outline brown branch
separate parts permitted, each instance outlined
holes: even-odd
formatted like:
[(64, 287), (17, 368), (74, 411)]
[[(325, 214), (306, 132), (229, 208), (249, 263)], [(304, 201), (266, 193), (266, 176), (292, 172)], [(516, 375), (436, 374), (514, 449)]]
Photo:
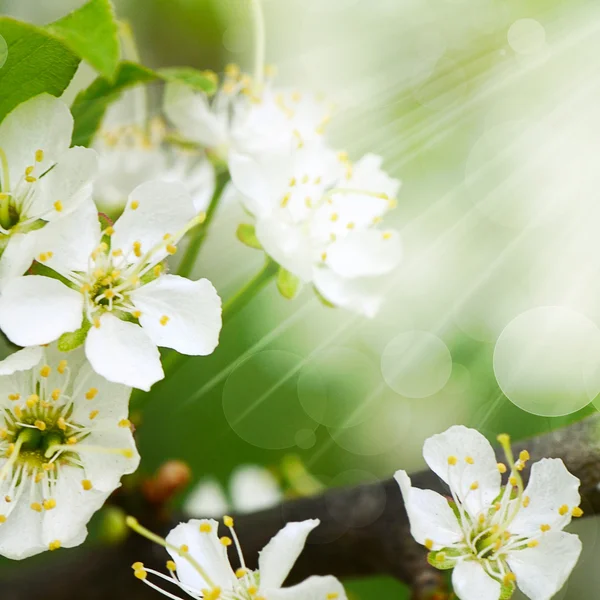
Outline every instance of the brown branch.
[[(378, 484), (331, 490), (319, 496), (290, 501), (270, 510), (236, 518), (236, 527), (249, 566), (255, 569), (258, 552), (286, 522), (315, 518), (321, 519), (321, 526), (312, 533), (307, 546), (290, 577), (289, 584), (314, 574), (332, 574), (341, 578), (380, 575), (391, 576), (413, 587), (413, 600), (444, 597), (443, 578), (426, 564), (424, 550), (411, 537), (399, 490), (392, 479)], [(167, 557), (164, 550), (132, 534), (124, 543), (116, 547), (86, 547), (57, 553), (48, 560), (24, 565), (20, 568), (0, 572), (3, 600), (27, 600), (32, 597), (32, 587), (43, 585), (44, 600), (127, 598), (131, 600), (157, 599), (157, 594), (133, 578), (130, 565), (138, 560), (162, 570)], [(571, 472), (581, 479), (582, 506), (586, 514), (600, 513), (600, 493), (597, 488), (600, 477), (600, 415), (595, 415), (567, 427), (514, 445), (516, 452), (527, 447), (533, 462), (545, 456), (562, 458)], [(167, 519), (149, 506), (143, 508), (133, 512), (141, 522), (159, 532), (165, 533), (177, 519)], [(445, 491), (442, 484), (429, 470), (413, 475), (414, 486)]]

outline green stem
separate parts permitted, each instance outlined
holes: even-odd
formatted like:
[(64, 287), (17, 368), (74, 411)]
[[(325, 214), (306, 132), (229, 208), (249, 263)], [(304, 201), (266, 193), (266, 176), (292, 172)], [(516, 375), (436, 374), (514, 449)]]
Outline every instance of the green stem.
[[(244, 287), (243, 287), (223, 305), (222, 315), (223, 323), (227, 323), (230, 319), (242, 309), (274, 278), (280, 266), (268, 257), (263, 267)], [(163, 365), (166, 377), (172, 376), (191, 356), (182, 354), (172, 351), (165, 359)]]
[(0, 189), (0, 224), (3, 228), (8, 229), (10, 228), (10, 196), (7, 192), (10, 188), (8, 160), (4, 151), (0, 147), (0, 178), (1, 182)]
[(189, 277), (196, 262), (201, 247), (204, 242), (224, 189), (229, 180), (229, 176), (228, 172), (218, 173), (215, 190), (206, 213), (206, 217), (203, 223), (198, 226), (192, 234), (187, 248), (182, 259), (178, 269), (178, 275), (185, 277)]

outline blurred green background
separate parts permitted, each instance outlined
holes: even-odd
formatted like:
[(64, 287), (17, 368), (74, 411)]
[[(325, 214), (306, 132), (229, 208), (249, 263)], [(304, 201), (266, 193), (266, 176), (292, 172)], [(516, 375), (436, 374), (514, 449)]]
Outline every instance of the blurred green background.
[[(377, 318), (368, 320), (322, 306), (309, 289), (289, 303), (271, 286), (224, 328), (218, 350), (210, 357), (189, 359), (180, 372), (135, 401), (141, 419), (138, 435), (143, 471), (149, 473), (169, 458), (185, 459), (198, 479), (211, 474), (226, 485), (232, 470), (241, 463), (258, 463), (277, 471), (289, 494), (298, 492), (284, 460), (293, 455), (325, 487), (387, 478), (397, 469), (422, 469), (421, 447), (425, 438), (458, 422), (475, 427), (491, 438), (504, 431), (518, 438), (553, 429), (597, 409), (590, 403), (600, 391), (600, 304), (598, 300), (597, 169), (600, 5), (584, 0), (266, 0), (268, 62), (278, 64), (281, 84), (324, 91), (340, 108), (331, 129), (335, 144), (357, 158), (368, 151), (384, 155), (388, 171), (404, 182), (391, 223), (402, 232), (405, 254), (401, 268), (390, 277), (385, 306)], [(189, 65), (220, 71), (231, 60), (250, 68), (253, 36), (245, 0), (115, 0), (118, 14), (132, 23), (144, 62), (152, 66)], [(260, 268), (262, 255), (237, 243), (234, 233), (243, 213), (234, 204), (222, 206), (193, 274), (211, 279), (225, 300)], [(600, 594), (600, 571), (594, 568), (598, 522), (593, 518), (570, 528), (582, 536), (585, 554), (559, 597), (573, 600)], [(51, 21), (82, 2), (75, 1), (0, 0), (0, 12), (41, 23)], [(347, 582), (354, 599), (407, 598), (407, 589), (392, 580)]]

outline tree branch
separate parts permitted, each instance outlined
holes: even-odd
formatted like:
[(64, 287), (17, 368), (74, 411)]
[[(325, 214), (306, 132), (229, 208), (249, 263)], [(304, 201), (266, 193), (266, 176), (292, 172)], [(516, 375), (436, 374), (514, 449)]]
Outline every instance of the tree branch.
[[(342, 578), (376, 575), (389, 575), (413, 587), (413, 600), (444, 597), (444, 581), (439, 572), (432, 569), (427, 563), (424, 549), (413, 540), (399, 490), (393, 479), (378, 484), (331, 490), (319, 496), (297, 499), (259, 513), (236, 517), (236, 527), (249, 568), (255, 568), (259, 551), (286, 522), (319, 517), (322, 525), (314, 531), (287, 583), (293, 583), (311, 575), (332, 574)], [(46, 560), (0, 573), (3, 600), (29, 600), (33, 586), (43, 586), (44, 600), (127, 598), (131, 600), (150, 600), (158, 595), (134, 578), (130, 566), (136, 560), (163, 571), (167, 556), (164, 550), (137, 536), (131, 534), (124, 543), (116, 547), (86, 547), (57, 553)], [(600, 415), (594, 415), (567, 427), (514, 445), (516, 453), (525, 448), (529, 450), (532, 462), (544, 457), (561, 457), (569, 470), (581, 480), (582, 507), (587, 515), (600, 513), (600, 493), (597, 488), (600, 478)], [(143, 524), (163, 534), (183, 517), (166, 518), (163, 511), (149, 505), (140, 508), (138, 499), (137, 510), (132, 512)], [(446, 493), (443, 485), (431, 471), (423, 471), (412, 476), (414, 486)], [(525, 480), (529, 474), (527, 468), (523, 473)], [(122, 503), (128, 509), (126, 498)]]

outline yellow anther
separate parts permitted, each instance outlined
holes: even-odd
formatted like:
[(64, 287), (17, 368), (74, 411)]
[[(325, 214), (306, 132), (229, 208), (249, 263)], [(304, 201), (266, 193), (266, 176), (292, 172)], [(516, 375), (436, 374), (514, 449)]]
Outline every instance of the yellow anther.
[(48, 549), (51, 551), (54, 551), (60, 549), (61, 547), (61, 543), (59, 540), (55, 540), (49, 543)]
[(565, 504), (561, 506), (560, 506), (558, 510), (559, 514), (562, 516), (566, 515), (569, 511), (569, 507)]
[(166, 326), (169, 321), (169, 317), (167, 315), (163, 315), (160, 317), (160, 321), (159, 321), (162, 326)]
[(20, 406), (18, 404), (13, 410), (13, 411), (16, 417), (20, 419), (22, 416), (22, 410)]
[(41, 504), (37, 502), (33, 502), (30, 506), (31, 509), (37, 512), (42, 512), (42, 506)]
[(528, 496), (524, 496), (522, 504), (524, 508), (527, 508), (529, 506), (530, 502), (530, 497)]
[(446, 555), (444, 552), (440, 552), (436, 554), (436, 560), (437, 562), (441, 562), (445, 561), (446, 557)]
[(35, 158), (36, 162), (42, 162), (44, 158), (44, 154), (43, 150), (39, 149), (35, 151)]
[(516, 577), (514, 573), (510, 572), (509, 572), (505, 574), (503, 580), (505, 585), (508, 585), (516, 580)]
[(44, 471), (48, 472), (56, 470), (55, 469), (55, 463), (44, 463), (42, 467)]
[(31, 175), (33, 172), (35, 168), (34, 166), (28, 166), (27, 168), (26, 166), (25, 173), (27, 175)]
[(332, 222), (336, 222), (338, 220), (339, 216), (338, 214), (334, 212), (334, 213), (331, 214), (330, 219)]
[(70, 436), (66, 441), (67, 444), (70, 445), (75, 445), (77, 442), (77, 438), (74, 436)]
[(452, 466), (456, 465), (458, 461), (457, 457), (455, 456), (449, 456), (447, 460), (448, 464)]
[(322, 261), (326, 261), (327, 257), (327, 252), (322, 252), (321, 257)]
[(497, 512), (501, 509), (502, 506), (500, 502), (496, 502), (494, 505), (494, 509), (496, 513)]
[(174, 255), (177, 251), (177, 247), (171, 244), (169, 244), (166, 246), (166, 250), (170, 255)]
[(465, 462), (470, 465), (472, 465), (474, 464), (474, 460), (471, 456), (467, 456), (466, 458), (465, 456)]
[(430, 539), (425, 539), (424, 544), (425, 547), (429, 550), (430, 550), (433, 548), (434, 542)]
[(7, 519), (8, 518), (4, 515), (0, 515), (0, 524), (5, 523)]
[(160, 264), (154, 266), (153, 269), (153, 273), (155, 277), (159, 277), (162, 272), (162, 265)]
[(180, 546), (180, 551), (183, 553), (188, 553), (189, 551), (189, 547), (186, 545), (184, 544)]
[(61, 360), (58, 365), (57, 369), (60, 374), (64, 374), (65, 371), (68, 365), (68, 362), (65, 360)]
[(131, 568), (134, 570), (139, 570), (144, 568), (144, 564), (142, 562), (136, 561), (138, 562), (133, 563)]
[(581, 517), (584, 513), (584, 511), (579, 507), (575, 507), (572, 509), (572, 513), (571, 513), (573, 517), (577, 518)]
[(123, 253), (122, 249), (116, 249), (112, 251), (112, 256), (114, 257), (118, 257), (123, 255)]
[(51, 408), (52, 404), (51, 403), (46, 401), (42, 401), (41, 404), (42, 408), (47, 409), (47, 408)]
[(92, 420), (96, 418), (99, 413), (99, 410), (94, 410), (89, 413), (89, 419)]
[(392, 238), (393, 236), (394, 235), (390, 232), (384, 232), (382, 235), (383, 240), (388, 240)]
[(540, 530), (543, 532), (546, 532), (550, 530), (551, 528), (552, 527), (548, 524), (543, 524), (540, 526)]
[(514, 487), (517, 486), (518, 481), (516, 477), (515, 476), (511, 476), (509, 479), (509, 484)]
[(56, 200), (53, 205), (55, 210), (58, 212), (62, 212), (63, 210), (63, 205), (61, 201), (60, 200)]
[(485, 522), (485, 515), (482, 513), (481, 513), (478, 518), (479, 523), (482, 524)]
[(305, 204), (307, 208), (311, 208), (312, 206), (312, 199), (310, 196), (306, 196), (305, 199)]
[(36, 394), (31, 394), (27, 399), (25, 403), (26, 403), (27, 407), (32, 408), (39, 402), (39, 396)]
[(238, 568), (235, 573), (235, 574), (238, 579), (243, 577), (247, 574), (248, 570), (244, 568)]
[(12, 498), (8, 495), (7, 494), (4, 498), (7, 503), (11, 503), (12, 502)]
[(519, 472), (523, 471), (525, 467), (525, 463), (519, 460), (515, 465), (515, 469)]
[(136, 210), (139, 206), (139, 202), (137, 201), (132, 201), (130, 205), (130, 206), (132, 210)]
[(281, 207), (286, 207), (289, 202), (290, 198), (291, 198), (291, 194), (287, 193), (288, 194), (285, 194), (280, 203)]
[(498, 463), (497, 466), (498, 471), (502, 474), (506, 473), (507, 469), (506, 465), (503, 463)]
[(537, 546), (538, 546), (539, 543), (538, 540), (532, 539), (527, 544), (527, 545), (529, 548), (533, 548)]
[(49, 259), (48, 253), (40, 253), (37, 258), (38, 262), (44, 263), (45, 262)]
[(166, 563), (166, 569), (172, 572), (176, 571), (176, 565), (174, 561), (170, 560), (169, 559)]
[(167, 241), (171, 239), (173, 236), (169, 233), (165, 233), (163, 236), (163, 241)]
[(52, 499), (47, 499), (43, 501), (43, 508), (46, 510), (51, 510), (55, 508), (56, 506), (56, 500), (51, 498)]
[(110, 226), (104, 230), (104, 234), (108, 236), (112, 236), (114, 233), (114, 227)]
[(44, 479), (45, 475), (46, 474), (42, 472), (38, 472), (35, 476), (34, 479), (35, 483), (39, 483)]
[(138, 319), (142, 316), (142, 312), (138, 310), (136, 310), (132, 312), (132, 316), (137, 319)]
[(202, 523), (199, 528), (200, 532), (205, 533), (210, 533), (212, 530), (212, 528), (210, 524), (208, 523)]
[(342, 162), (346, 162), (349, 160), (349, 156), (347, 152), (343, 151), (339, 152), (338, 153), (338, 159)]
[(231, 63), (226, 66), (224, 71), (227, 76), (235, 79), (239, 77), (241, 73), (240, 67), (237, 64)]
[(506, 446), (510, 444), (510, 436), (507, 434), (500, 434), (497, 436), (497, 440), (502, 446)]
[(133, 244), (133, 249), (135, 256), (139, 258), (142, 254), (141, 249), (141, 242), (139, 241), (135, 241)]
[(123, 419), (119, 421), (118, 426), (122, 428), (130, 428), (131, 426), (131, 422), (127, 419)]
[(97, 327), (97, 329), (101, 327), (101, 322), (100, 318), (96, 317), (93, 320), (93, 324), (96, 329)]
[(293, 187), (296, 186), (297, 182), (297, 181), (296, 177), (292, 177), (290, 180), (289, 185), (289, 187)]
[(476, 481), (475, 481), (471, 484), (470, 489), (474, 491), (478, 489), (479, 487), (479, 483)]
[(45, 431), (47, 426), (45, 422), (41, 420), (36, 420), (34, 424), (36, 428), (40, 430), (41, 431)]
[(12, 401), (16, 401), (20, 399), (20, 394), (16, 393), (12, 394), (9, 394), (8, 398)]
[(497, 539), (494, 543), (494, 547), (497, 551), (498, 550), (502, 547), (502, 541), (501, 539)]
[(87, 479), (85, 479), (81, 481), (82, 487), (85, 491), (89, 491), (91, 490), (93, 486), (91, 481)]
[(526, 450), (522, 450), (519, 455), (519, 460), (522, 460), (520, 461), (525, 462), (529, 460), (530, 459), (530, 455), (528, 451)]
[(49, 376), (51, 372), (51, 367), (48, 365), (44, 365), (40, 370), (40, 375), (45, 378)]
[(61, 416), (57, 421), (57, 426), (63, 431), (65, 431), (67, 427), (67, 424), (65, 419)]
[(31, 183), (33, 183), (37, 181), (37, 178), (29, 175), (28, 174), (25, 178), (26, 182)]
[(220, 540), (221, 544), (226, 547), (230, 546), (232, 543), (232, 539), (226, 536), (224, 536), (220, 538)]
[(57, 388), (51, 392), (51, 396), (52, 400), (56, 401), (60, 398), (61, 394), (61, 390)]
[(139, 569), (134, 571), (134, 576), (139, 579), (141, 580), (145, 580), (147, 577), (147, 572), (143, 569)]
[(230, 528), (234, 527), (234, 521), (232, 517), (226, 515), (226, 516), (223, 517), (223, 521), (226, 527)]
[(1, 428), (0, 431), (0, 439), (6, 439), (8, 435), (8, 430), (7, 432), (6, 428)]
[(252, 586), (248, 588), (248, 593), (252, 596), (256, 595), (258, 591), (258, 589), (254, 586)]
[(109, 300), (115, 297), (115, 292), (111, 289), (107, 289), (104, 293), (104, 297)]
[(98, 393), (98, 389), (94, 387), (92, 387), (86, 392), (85, 397), (88, 400), (92, 400), (96, 397)]

